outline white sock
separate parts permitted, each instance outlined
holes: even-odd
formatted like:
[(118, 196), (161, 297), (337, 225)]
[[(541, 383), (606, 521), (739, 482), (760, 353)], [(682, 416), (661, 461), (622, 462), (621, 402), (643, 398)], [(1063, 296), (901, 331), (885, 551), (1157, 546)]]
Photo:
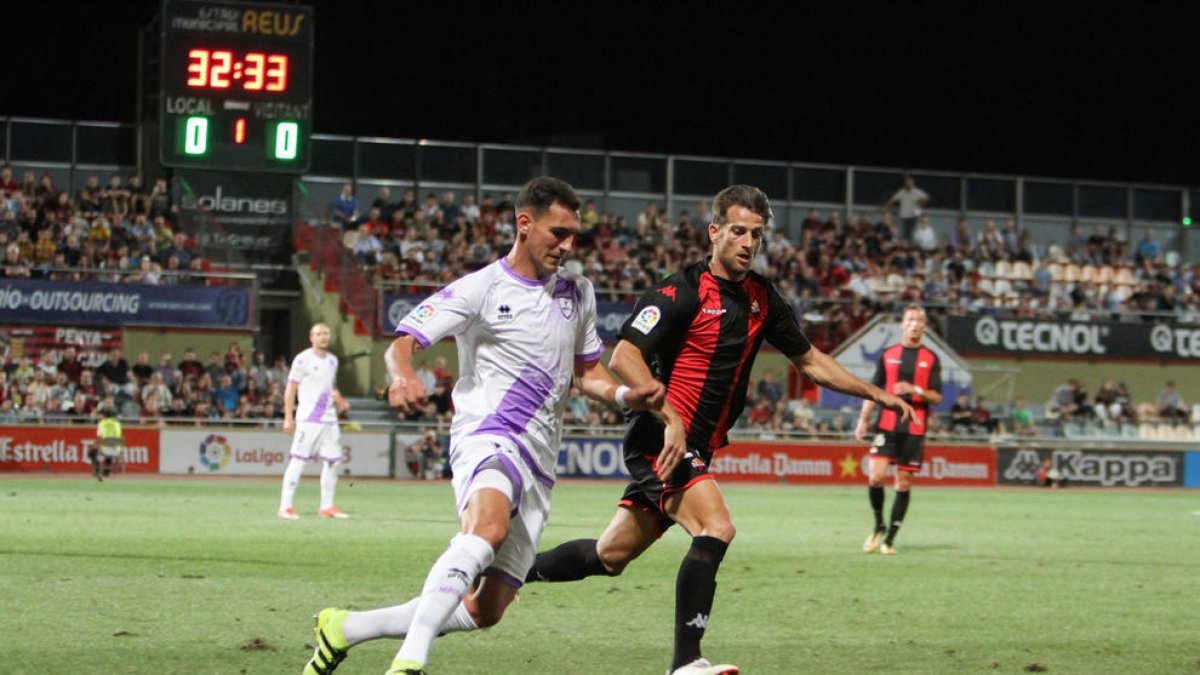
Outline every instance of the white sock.
[(304, 460), (292, 457), (284, 473), (280, 506), (281, 509), (288, 509), (293, 508), (293, 498), (306, 462)]
[[(402, 605), (361, 612), (352, 612), (346, 618), (342, 627), (343, 635), (350, 646), (370, 640), (380, 638), (403, 638), (408, 633), (420, 599), (419, 596)], [(464, 603), (460, 602), (451, 615), (441, 627), (441, 634), (475, 630), (479, 627), (472, 618)]]
[(337, 474), (336, 472), (337, 462), (323, 462), (320, 480), (321, 500), (320, 508), (324, 509), (333, 507), (337, 481)]
[(449, 547), (435, 563), (428, 575), (406, 638), (395, 658), (425, 664), (432, 642), (471, 586), (474, 580), (494, 558), (494, 552), (487, 541), (475, 535), (463, 533), (454, 537)]

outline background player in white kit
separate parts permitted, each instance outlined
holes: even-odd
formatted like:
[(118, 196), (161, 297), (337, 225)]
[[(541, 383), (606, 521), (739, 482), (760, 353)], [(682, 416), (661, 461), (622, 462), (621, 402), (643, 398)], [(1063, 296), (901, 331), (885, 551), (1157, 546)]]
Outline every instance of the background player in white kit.
[(296, 356), (292, 363), (284, 395), (284, 431), (293, 434), (289, 463), (284, 473), (281, 500), (277, 515), (281, 518), (291, 520), (299, 518), (293, 507), (293, 497), (307, 461), (317, 457), (322, 463), (320, 482), (321, 498), (318, 514), (323, 517), (342, 518), (348, 517), (334, 505), (337, 477), (336, 469), (342, 455), (337, 415), (349, 408), (335, 385), (339, 359), (327, 351), (330, 340), (330, 328), (319, 322), (310, 329), (309, 338), (312, 346)]
[(426, 393), (411, 364), (414, 352), (452, 334), (456, 337), (461, 374), (452, 394), (456, 410), (452, 423), (450, 456), (461, 531), (429, 571), (421, 595), (402, 605), (364, 612), (326, 608), (317, 616), (317, 645), (305, 675), (326, 675), (335, 669), (351, 645), (381, 637), (406, 637), (388, 674), (422, 674), (433, 638), (442, 633), (494, 626), (516, 594), (535, 555), (548, 514), (566, 399), (573, 377), (591, 398), (639, 410), (660, 408), (666, 390), (657, 381), (636, 390), (618, 385), (599, 360), (605, 349), (595, 330), (595, 295), (587, 279), (557, 270), (579, 231), (579, 198), (566, 182), (544, 177), (527, 182), (516, 199), (517, 240), (507, 257), (459, 280), (429, 298), (399, 322), (397, 338), (387, 352), (390, 403), (402, 412), (422, 406)]

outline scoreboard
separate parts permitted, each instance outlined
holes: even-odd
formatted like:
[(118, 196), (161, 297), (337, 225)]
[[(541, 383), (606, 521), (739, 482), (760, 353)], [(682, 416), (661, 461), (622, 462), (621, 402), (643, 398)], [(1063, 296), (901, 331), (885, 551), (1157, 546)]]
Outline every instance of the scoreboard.
[(310, 163), (314, 18), (312, 7), (290, 4), (227, 2), (216, 0), (164, 0), (161, 27), (159, 148), (161, 164), (169, 167), (254, 172), (303, 173)]

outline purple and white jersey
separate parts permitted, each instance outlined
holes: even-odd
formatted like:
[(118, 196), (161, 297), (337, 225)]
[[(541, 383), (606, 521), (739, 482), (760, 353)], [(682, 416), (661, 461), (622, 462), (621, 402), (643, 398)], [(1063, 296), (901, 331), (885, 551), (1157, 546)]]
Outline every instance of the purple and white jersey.
[(456, 336), (460, 375), (452, 393), (455, 411), (450, 434), (453, 444), (470, 436), (491, 435), (514, 440), (528, 466), (541, 480), (553, 483), (560, 444), (563, 415), (576, 361), (593, 362), (601, 357), (605, 348), (595, 330), (596, 302), (592, 284), (582, 277), (561, 270), (537, 281), (519, 276), (501, 259), (452, 283), (417, 306), (397, 324), (396, 335), (412, 335), (424, 348), (450, 335)]
[(327, 351), (324, 357), (319, 356), (310, 347), (297, 355), (293, 360), (288, 377), (288, 381), (298, 385), (298, 403), (294, 419), (298, 423), (309, 422), (331, 424), (337, 422), (337, 415), (332, 398), (338, 366), (338, 358)]

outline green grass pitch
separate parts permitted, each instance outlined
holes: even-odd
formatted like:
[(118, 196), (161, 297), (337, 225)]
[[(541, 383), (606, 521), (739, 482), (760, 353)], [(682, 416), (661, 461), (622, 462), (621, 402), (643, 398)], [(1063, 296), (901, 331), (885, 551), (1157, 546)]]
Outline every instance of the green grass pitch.
[[(976, 490), (917, 487), (895, 558), (861, 553), (870, 518), (865, 488), (724, 485), (739, 532), (720, 572), (717, 598), (705, 642), (706, 656), (740, 665), (744, 673), (1019, 673), (1200, 673), (1200, 502), (1195, 491)], [(342, 479), (338, 502), (353, 518), (339, 522), (316, 518), (317, 482), (308, 477), (297, 492), (298, 522), (276, 520), (277, 480), (118, 478), (100, 484), (84, 478), (0, 477), (0, 628), (4, 637), (0, 673), (299, 674), (310, 652), (312, 613), (327, 605), (370, 608), (402, 602), (418, 592), (429, 566), (456, 530), (449, 484)], [(671, 655), (674, 576), (688, 541), (675, 527), (620, 578), (527, 586), (500, 625), (490, 630), (441, 638), (434, 644), (431, 673), (663, 673)], [(558, 487), (543, 547), (601, 532), (623, 487), (618, 483), (564, 483)], [(386, 639), (355, 647), (338, 673), (383, 673), (399, 643)]]

